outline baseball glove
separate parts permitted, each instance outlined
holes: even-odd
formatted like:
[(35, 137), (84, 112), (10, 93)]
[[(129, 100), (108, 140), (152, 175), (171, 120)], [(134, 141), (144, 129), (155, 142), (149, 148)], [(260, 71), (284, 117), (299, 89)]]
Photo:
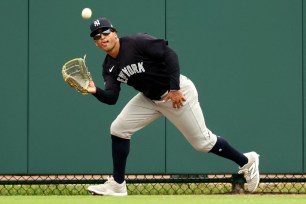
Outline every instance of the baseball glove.
[(71, 87), (73, 88), (84, 95), (88, 94), (87, 88), (89, 84), (90, 81), (92, 81), (92, 78), (87, 68), (85, 63), (85, 59), (86, 55), (85, 54), (84, 59), (80, 58), (76, 58), (69, 61), (64, 64), (62, 68), (62, 73), (64, 81)]

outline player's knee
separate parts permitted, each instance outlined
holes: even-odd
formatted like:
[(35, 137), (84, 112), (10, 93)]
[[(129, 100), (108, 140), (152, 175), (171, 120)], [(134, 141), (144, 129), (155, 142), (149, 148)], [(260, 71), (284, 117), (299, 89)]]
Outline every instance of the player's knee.
[(196, 151), (207, 153), (212, 149), (215, 144), (217, 140), (217, 137), (212, 132), (208, 131), (207, 134), (203, 134), (196, 138), (198, 138), (198, 139), (190, 141), (191, 144)]
[(110, 128), (110, 132), (112, 135), (116, 135), (118, 137), (126, 139), (130, 139), (132, 134), (128, 131), (124, 124), (125, 123), (120, 122), (120, 119), (117, 118), (117, 119), (113, 121)]
[(195, 144), (197, 145), (192, 145), (195, 150), (201, 152), (208, 153), (210, 151), (211, 147), (209, 145), (205, 144)]

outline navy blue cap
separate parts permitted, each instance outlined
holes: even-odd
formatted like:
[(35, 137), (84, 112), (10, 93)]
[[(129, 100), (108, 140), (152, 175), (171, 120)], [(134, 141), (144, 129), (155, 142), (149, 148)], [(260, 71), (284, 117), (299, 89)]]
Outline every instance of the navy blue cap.
[(104, 17), (97, 19), (92, 22), (90, 26), (90, 30), (91, 30), (90, 36), (93, 37), (99, 29), (112, 28), (115, 32), (116, 30), (113, 26), (109, 20)]

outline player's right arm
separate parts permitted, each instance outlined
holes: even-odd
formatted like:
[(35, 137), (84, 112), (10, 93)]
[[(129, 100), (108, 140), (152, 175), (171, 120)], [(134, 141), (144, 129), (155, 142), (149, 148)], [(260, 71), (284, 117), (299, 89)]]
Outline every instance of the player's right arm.
[(96, 87), (93, 81), (90, 82), (88, 88), (87, 87), (88, 92), (92, 94), (94, 96), (101, 102), (110, 105), (115, 105), (119, 97), (120, 89), (120, 82), (119, 82), (111, 77), (105, 77), (105, 88), (104, 90), (98, 87)]

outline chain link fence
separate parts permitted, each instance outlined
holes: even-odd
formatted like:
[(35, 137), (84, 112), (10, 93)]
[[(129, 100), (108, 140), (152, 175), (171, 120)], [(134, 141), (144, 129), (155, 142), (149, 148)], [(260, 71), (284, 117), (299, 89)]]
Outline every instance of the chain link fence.
[[(195, 194), (230, 194), (237, 193), (241, 194), (246, 193), (244, 189), (245, 180), (242, 175), (236, 174), (208, 174), (199, 174), (195, 175), (185, 174), (181, 175), (127, 175), (126, 180), (129, 195), (156, 195)], [(109, 175), (0, 175), (0, 195), (89, 195), (86, 189), (90, 185), (104, 183)], [(273, 193), (280, 194), (306, 194), (306, 175), (302, 174), (267, 174), (261, 176), (260, 184), (255, 193), (260, 194), (269, 194)]]

